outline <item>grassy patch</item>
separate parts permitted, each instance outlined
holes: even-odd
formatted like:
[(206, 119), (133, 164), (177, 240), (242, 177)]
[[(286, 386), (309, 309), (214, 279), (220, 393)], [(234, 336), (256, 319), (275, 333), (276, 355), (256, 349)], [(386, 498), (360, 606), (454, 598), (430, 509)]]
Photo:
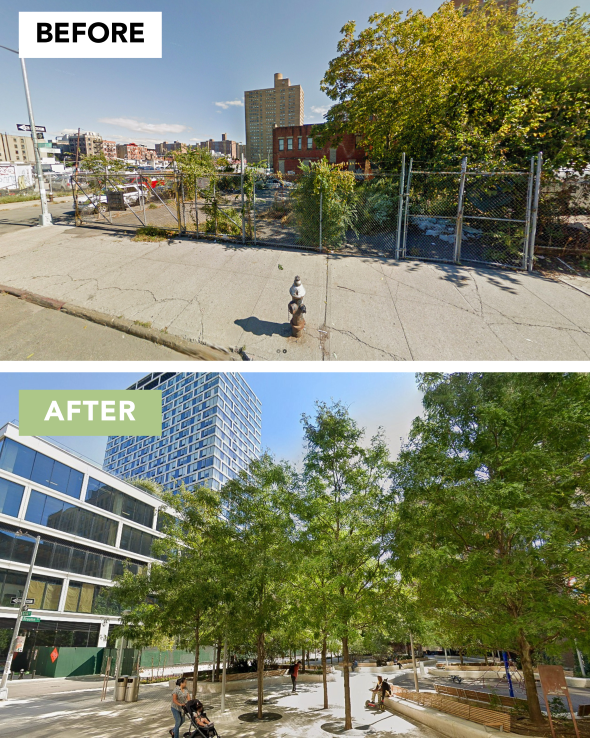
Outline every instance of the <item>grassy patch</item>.
[(143, 322), (135, 319), (134, 324), (140, 326), (147, 328), (151, 328), (152, 327), (152, 323), (150, 322)]
[(137, 242), (142, 241), (154, 242), (167, 240), (172, 237), (174, 232), (154, 226), (145, 226), (137, 229), (137, 235), (132, 240)]
[(41, 196), (35, 195), (8, 195), (0, 197), (0, 204), (5, 204), (30, 201), (39, 200)]

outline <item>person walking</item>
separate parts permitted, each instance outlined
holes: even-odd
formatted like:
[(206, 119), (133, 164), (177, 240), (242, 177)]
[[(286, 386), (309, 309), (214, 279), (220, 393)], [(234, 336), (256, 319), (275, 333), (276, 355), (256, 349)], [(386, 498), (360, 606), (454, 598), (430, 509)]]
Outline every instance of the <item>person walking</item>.
[(292, 685), (292, 693), (296, 693), (296, 683), (300, 667), (302, 662), (299, 660), (290, 666), (288, 672), (291, 677)]
[(184, 704), (185, 706), (190, 696), (186, 687), (186, 678), (182, 677), (176, 680), (176, 686), (172, 694), (171, 710), (174, 718), (175, 723), (174, 728), (170, 729), (169, 732), (172, 738), (179, 738), (179, 731), (185, 719)]

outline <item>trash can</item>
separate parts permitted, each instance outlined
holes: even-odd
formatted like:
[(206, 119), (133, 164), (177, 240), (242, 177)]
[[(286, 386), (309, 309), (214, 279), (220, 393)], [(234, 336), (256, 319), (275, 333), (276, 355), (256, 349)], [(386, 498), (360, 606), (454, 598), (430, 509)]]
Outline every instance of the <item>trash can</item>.
[(138, 696), (140, 679), (139, 676), (129, 676), (128, 679), (125, 694), (125, 702), (134, 702), (138, 700)]
[(115, 701), (125, 701), (126, 691), (129, 676), (123, 676), (118, 678), (115, 687)]

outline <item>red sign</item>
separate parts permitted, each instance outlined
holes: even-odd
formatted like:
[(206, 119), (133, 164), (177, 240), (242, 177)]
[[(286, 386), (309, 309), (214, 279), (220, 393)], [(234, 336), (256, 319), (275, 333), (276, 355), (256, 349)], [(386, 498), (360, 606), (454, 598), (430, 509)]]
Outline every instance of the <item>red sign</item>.
[(52, 662), (54, 663), (57, 659), (59, 655), (58, 651), (59, 650), (55, 647), (51, 653), (50, 656)]

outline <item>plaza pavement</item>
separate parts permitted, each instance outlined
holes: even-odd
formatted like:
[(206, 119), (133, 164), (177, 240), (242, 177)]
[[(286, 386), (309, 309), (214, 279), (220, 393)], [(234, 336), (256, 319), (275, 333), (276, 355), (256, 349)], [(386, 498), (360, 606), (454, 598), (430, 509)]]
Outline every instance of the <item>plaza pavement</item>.
[[(25, 228), (0, 236), (0, 284), (144, 323), (187, 339), (243, 350), (253, 360), (587, 360), (590, 356), (590, 288), (585, 280), (581, 289), (534, 274), (367, 256), (342, 256), (183, 239), (157, 243), (135, 242), (122, 233), (60, 225), (43, 228)], [(289, 289), (297, 273), (306, 289), (307, 328), (299, 340), (289, 337)]]
[[(100, 688), (85, 692), (87, 682), (83, 682), (72, 692), (33, 697), (34, 686), (29, 694), (0, 704), (0, 720), (3, 738), (19, 738), (25, 734), (30, 738), (78, 738), (87, 736), (91, 738), (167, 738), (172, 719), (170, 708), (171, 691), (168, 685), (141, 685), (138, 703), (114, 703), (112, 686), (105, 702), (100, 701)], [(297, 695), (292, 695), (288, 678), (266, 689), (265, 712), (280, 714), (281, 719), (260, 723), (244, 722), (238, 717), (255, 711), (256, 687), (226, 694), (226, 713), (220, 715), (220, 695), (206, 695), (204, 701), (209, 717), (214, 720), (221, 738), (327, 738), (331, 735), (338, 735), (343, 727), (343, 680), (340, 674), (337, 681), (329, 683), (329, 710), (323, 710), (322, 684), (299, 684)], [(400, 736), (407, 738), (439, 738), (439, 733), (398, 715), (367, 710), (363, 704), (370, 694), (369, 688), (376, 680), (372, 674), (351, 674), (351, 692), (354, 729), (345, 733), (352, 738), (368, 735), (389, 738)]]

